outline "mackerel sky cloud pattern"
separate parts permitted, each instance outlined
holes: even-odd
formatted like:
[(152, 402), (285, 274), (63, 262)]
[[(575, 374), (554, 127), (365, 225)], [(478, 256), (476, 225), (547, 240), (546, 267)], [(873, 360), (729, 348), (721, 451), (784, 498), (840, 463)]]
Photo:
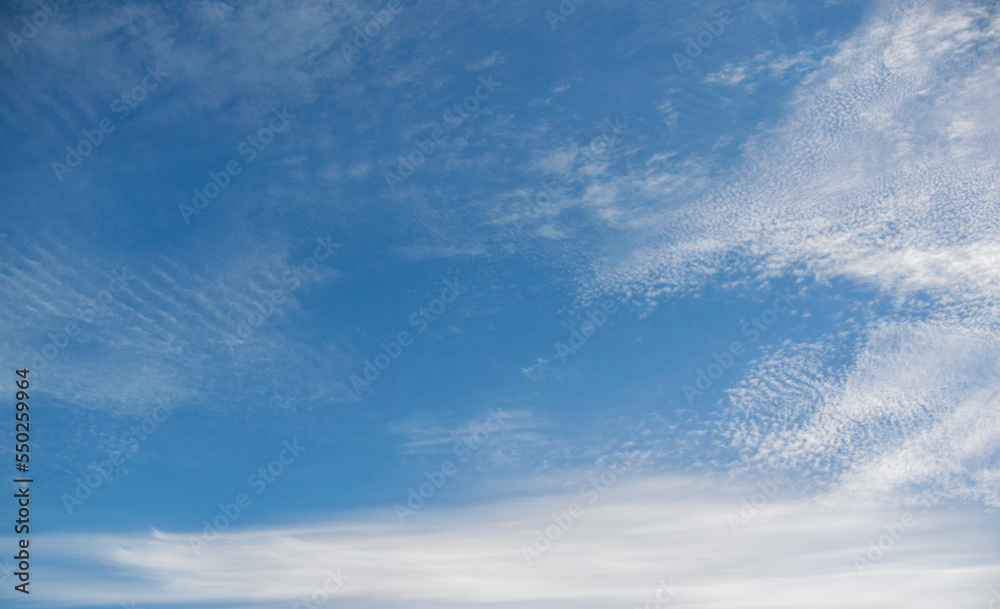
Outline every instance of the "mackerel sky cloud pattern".
[(18, 2), (0, 8), (0, 193), (0, 322), (1, 462), (15, 478), (17, 369), (30, 369), (31, 595), (19, 591), (17, 482), (0, 502), (0, 606), (41, 608), (390, 607), (987, 608), (1000, 608), (1000, 116), (1000, 10), (988, 0), (695, 1), (372, 1)]

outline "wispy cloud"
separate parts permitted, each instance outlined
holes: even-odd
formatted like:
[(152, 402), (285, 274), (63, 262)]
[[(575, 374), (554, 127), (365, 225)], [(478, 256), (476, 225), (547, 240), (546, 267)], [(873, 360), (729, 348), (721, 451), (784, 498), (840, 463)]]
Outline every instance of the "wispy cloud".
[[(995, 222), (989, 218), (998, 198), (996, 124), (984, 93), (1000, 85), (995, 49), (1000, 45), (1000, 25), (995, 14), (974, 3), (930, 3), (915, 5), (887, 2), (811, 76), (783, 122), (762, 130), (745, 145), (749, 169), (673, 209), (618, 204), (617, 213), (604, 217), (641, 235), (637, 246), (593, 269), (596, 279), (582, 277), (583, 294), (596, 294), (627, 286), (659, 303), (732, 270), (733, 255), (743, 259), (754, 277), (762, 281), (788, 275), (821, 282), (847, 280), (889, 302), (889, 316), (871, 316), (848, 334), (831, 333), (818, 344), (783, 344), (773, 357), (749, 368), (731, 395), (741, 426), (731, 438), (745, 444), (745, 456), (767, 465), (807, 466), (854, 488), (916, 484), (941, 476), (952, 476), (951, 493), (995, 504), (996, 493), (983, 484), (995, 479), (1000, 445), (994, 406), (1000, 383), (996, 348), (1000, 275)], [(628, 177), (612, 177), (621, 191), (648, 198), (658, 181), (635, 171)], [(944, 148), (944, 154), (927, 157), (927, 147)], [(845, 350), (854, 355), (852, 364), (838, 358)], [(654, 185), (641, 195), (637, 185)], [(897, 470), (909, 461), (907, 475)]]
[[(851, 557), (866, 550), (869, 538), (882, 534), (881, 523), (898, 520), (898, 513), (854, 508), (840, 502), (775, 499), (735, 537), (727, 522), (727, 513), (739, 509), (743, 487), (669, 476), (620, 481), (592, 504), (573, 487), (564, 491), (532, 491), (529, 484), (509, 489), (512, 499), (476, 507), (427, 511), (425, 518), (402, 526), (377, 524), (379, 516), (341, 518), (331, 523), (224, 533), (196, 558), (188, 552), (186, 534), (154, 531), (151, 535), (51, 537), (39, 542), (44, 551), (65, 561), (103, 564), (112, 580), (97, 582), (68, 577), (61, 567), (47, 567), (51, 583), (43, 599), (54, 606), (106, 604), (134, 596), (139, 603), (258, 603), (267, 607), (295, 601), (321, 585), (327, 571), (338, 570), (349, 579), (338, 594), (356, 606), (419, 605), (438, 606), (598, 607), (635, 605), (654, 594), (661, 579), (671, 579), (676, 588), (675, 604), (688, 607), (837, 607), (884, 608), (886, 590), (892, 590), (893, 602), (910, 607), (973, 606), (978, 598), (987, 599), (998, 565), (996, 536), (986, 518), (969, 515), (940, 518), (929, 512), (875, 565), (859, 576)], [(583, 514), (529, 567), (519, 549), (531, 543), (536, 530), (552, 525), (552, 514), (575, 502), (583, 504)]]

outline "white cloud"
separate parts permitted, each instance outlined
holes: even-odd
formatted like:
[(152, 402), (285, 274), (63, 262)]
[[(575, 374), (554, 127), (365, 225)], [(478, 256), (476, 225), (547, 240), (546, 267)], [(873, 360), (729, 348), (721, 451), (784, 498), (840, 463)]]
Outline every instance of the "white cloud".
[[(291, 254), (304, 244), (276, 237), (267, 247), (214, 259), (209, 270), (175, 260), (168, 255), (155, 255), (143, 262), (132, 258), (125, 266), (124, 283), (111, 284), (121, 269), (78, 243), (39, 239), (30, 250), (8, 252), (5, 275), (0, 275), (0, 287), (8, 299), (10, 314), (1, 326), (15, 338), (5, 348), (9, 361), (25, 361), (39, 376), (48, 395), (80, 408), (97, 409), (120, 415), (140, 415), (164, 397), (178, 403), (195, 399), (205, 407), (226, 404), (191, 388), (212, 375), (202, 364), (204, 358), (221, 357), (234, 376), (261, 376), (260, 370), (278, 359), (277, 354), (300, 353), (283, 334), (274, 331), (282, 318), (297, 313), (299, 299), (316, 283), (336, 281), (340, 276), (334, 257), (308, 273), (300, 268), (303, 258), (316, 248), (315, 241), (305, 243), (304, 253)], [(271, 314), (240, 343), (240, 324), (271, 302)], [(239, 388), (225, 389), (208, 381), (205, 385), (241, 400)], [(61, 335), (70, 321), (80, 330), (72, 337)], [(36, 360), (54, 353), (47, 366), (37, 366)], [(281, 303), (273, 303), (274, 290), (281, 291)], [(327, 356), (344, 364), (343, 356), (331, 353)], [(299, 268), (298, 283), (294, 283), (293, 268)], [(231, 339), (238, 344), (232, 351), (228, 344)], [(335, 395), (337, 386), (326, 386)]]
[[(422, 519), (400, 527), (391, 512), (344, 517), (332, 523), (228, 532), (194, 556), (185, 534), (50, 537), (37, 540), (40, 550), (63, 561), (105, 565), (109, 580), (73, 580), (56, 567), (46, 567), (47, 586), (38, 599), (58, 605), (110, 604), (131, 596), (139, 603), (260, 603), (267, 607), (290, 603), (314, 591), (333, 569), (350, 578), (332, 602), (361, 606), (507, 606), (524, 608), (638, 606), (655, 594), (660, 579), (673, 582), (678, 607), (856, 608), (970, 606), (988, 598), (1000, 561), (995, 527), (987, 529), (989, 518), (953, 513), (944, 518), (933, 510), (911, 512), (917, 522), (860, 576), (852, 557), (866, 553), (869, 540), (884, 535), (883, 524), (899, 522), (905, 510), (878, 511), (856, 508), (830, 497), (823, 501), (789, 500), (776, 493), (735, 533), (728, 521), (757, 490), (745, 481), (735, 486), (702, 479), (631, 476), (627, 470), (590, 504), (580, 488), (591, 475), (559, 480), (565, 491), (531, 490), (529, 485), (504, 490), (510, 499), (486, 505), (424, 512)], [(534, 543), (536, 531), (554, 524), (550, 515), (566, 512), (575, 501), (583, 509), (549, 549), (527, 565), (521, 547)]]
[[(629, 288), (655, 302), (694, 288), (732, 269), (732, 254), (741, 255), (759, 281), (789, 276), (819, 284), (842, 279), (885, 298), (889, 312), (857, 321), (850, 332), (832, 332), (820, 345), (786, 344), (749, 371), (731, 395), (742, 427), (731, 430), (747, 463), (807, 467), (853, 489), (898, 488), (931, 481), (945, 482), (947, 493), (996, 504), (997, 493), (985, 485), (994, 479), (1000, 453), (995, 406), (1000, 387), (1000, 307), (1000, 225), (997, 220), (1000, 121), (989, 95), (1000, 88), (1000, 20), (976, 3), (886, 3), (809, 78), (786, 120), (747, 142), (747, 167), (697, 197), (680, 197), (681, 205), (637, 205), (636, 200), (676, 199), (676, 169), (655, 167), (614, 179), (621, 196), (603, 199), (601, 218), (611, 227), (632, 227), (639, 245), (610, 265), (604, 258), (593, 279), (583, 278), (583, 296)], [(700, 181), (704, 172), (693, 166), (686, 174)], [(854, 356), (852, 364), (835, 363), (845, 352)]]

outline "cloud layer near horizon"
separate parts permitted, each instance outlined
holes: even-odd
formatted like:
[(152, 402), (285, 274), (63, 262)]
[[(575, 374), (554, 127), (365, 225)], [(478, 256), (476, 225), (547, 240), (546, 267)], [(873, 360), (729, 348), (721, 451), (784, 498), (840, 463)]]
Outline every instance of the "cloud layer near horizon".
[[(905, 607), (975, 606), (975, 599), (986, 599), (1000, 567), (992, 518), (970, 511), (941, 512), (928, 504), (890, 509), (862, 508), (835, 497), (790, 499), (791, 482), (774, 485), (765, 479), (759, 486), (706, 479), (624, 473), (606, 486), (592, 505), (583, 487), (592, 475), (580, 473), (563, 481), (574, 486), (562, 492), (532, 492), (523, 482), (509, 488), (515, 498), (459, 508), (427, 508), (401, 526), (391, 512), (365, 516), (342, 516), (320, 524), (225, 532), (195, 555), (187, 534), (61, 536), (38, 541), (42, 550), (69, 562), (97, 560), (118, 575), (112, 584), (80, 579), (62, 566), (46, 570), (47, 590), (38, 598), (72, 605), (109, 604), (133, 598), (141, 605), (164, 603), (260, 603), (267, 607), (287, 605), (318, 590), (332, 570), (348, 578), (329, 606), (568, 607), (642, 606), (664, 582), (672, 583), (672, 606), (695, 608), (758, 607), (885, 607), (887, 602)], [(552, 513), (562, 518), (574, 502), (580, 505), (577, 515), (546, 551), (525, 560), (523, 548), (535, 544), (539, 530), (554, 526)], [(854, 556), (866, 557), (870, 540), (877, 541), (908, 512), (914, 520), (880, 558), (858, 571)], [(749, 512), (744, 500), (760, 506)]]

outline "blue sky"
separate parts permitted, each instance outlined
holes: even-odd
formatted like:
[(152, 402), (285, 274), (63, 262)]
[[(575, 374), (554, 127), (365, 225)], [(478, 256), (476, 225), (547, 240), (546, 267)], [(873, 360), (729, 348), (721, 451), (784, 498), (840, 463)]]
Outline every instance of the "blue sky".
[[(0, 388), (13, 398), (17, 367), (32, 369), (32, 595), (15, 593), (11, 559), (0, 564), (3, 606), (68, 607), (698, 607), (1000, 607), (1000, 409), (998, 119), (1000, 16), (991, 2), (605, 2), (258, 2), (169, 3), (9, 2), (1, 9), (0, 86), (0, 274), (5, 372)], [(0, 519), (13, 524), (14, 502), (5, 500)], [(13, 460), (13, 440), (0, 442), (2, 458)], [(2, 557), (17, 543), (5, 527)], [(13, 439), (13, 408), (0, 425)]]

